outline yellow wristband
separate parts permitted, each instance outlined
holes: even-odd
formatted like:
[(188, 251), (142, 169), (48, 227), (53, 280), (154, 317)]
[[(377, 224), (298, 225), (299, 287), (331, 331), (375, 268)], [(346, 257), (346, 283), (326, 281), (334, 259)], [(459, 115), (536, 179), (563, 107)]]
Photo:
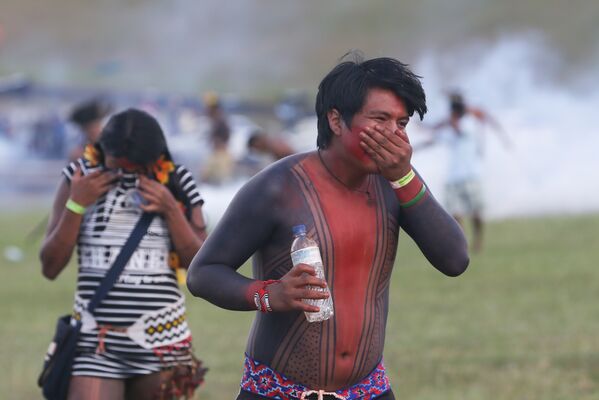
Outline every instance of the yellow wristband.
[(76, 214), (82, 215), (85, 214), (86, 208), (78, 203), (72, 200), (73, 199), (68, 199), (65, 205), (65, 208), (71, 211)]
[(416, 175), (412, 168), (405, 176), (395, 181), (391, 182), (391, 187), (392, 185), (393, 189), (398, 189), (407, 185), (413, 180)]

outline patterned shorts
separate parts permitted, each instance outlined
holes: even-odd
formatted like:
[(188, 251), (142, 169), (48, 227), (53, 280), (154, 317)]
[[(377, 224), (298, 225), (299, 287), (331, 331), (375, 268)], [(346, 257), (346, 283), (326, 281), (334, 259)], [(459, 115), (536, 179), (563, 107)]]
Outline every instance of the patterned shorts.
[(333, 392), (325, 392), (309, 388), (301, 384), (296, 383), (265, 365), (258, 362), (246, 355), (244, 365), (244, 374), (240, 385), (242, 390), (268, 398), (284, 400), (307, 399), (317, 398), (319, 392), (329, 396), (324, 398), (351, 400), (369, 400), (380, 396), (391, 389), (389, 381), (382, 360), (369, 375), (353, 386)]

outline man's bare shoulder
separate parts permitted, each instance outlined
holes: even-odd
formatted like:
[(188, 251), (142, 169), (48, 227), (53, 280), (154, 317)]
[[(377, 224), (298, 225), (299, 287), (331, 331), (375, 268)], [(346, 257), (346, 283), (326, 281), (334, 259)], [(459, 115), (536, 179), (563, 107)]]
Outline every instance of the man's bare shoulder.
[(294, 181), (294, 175), (293, 171), (296, 166), (304, 161), (311, 153), (307, 152), (290, 155), (273, 163), (255, 175), (244, 185), (244, 189), (254, 191), (260, 191), (262, 195), (269, 198), (276, 197), (287, 192)]
[(302, 163), (312, 152), (306, 152), (304, 153), (298, 153), (283, 158), (271, 164), (251, 178), (249, 182), (256, 181), (262, 184), (267, 181), (271, 182), (276, 181), (289, 179), (295, 166)]
[(311, 154), (315, 152), (313, 151), (307, 152), (293, 154), (276, 161), (264, 169), (261, 173), (271, 170), (275, 171), (286, 170), (292, 169), (295, 165), (299, 164)]

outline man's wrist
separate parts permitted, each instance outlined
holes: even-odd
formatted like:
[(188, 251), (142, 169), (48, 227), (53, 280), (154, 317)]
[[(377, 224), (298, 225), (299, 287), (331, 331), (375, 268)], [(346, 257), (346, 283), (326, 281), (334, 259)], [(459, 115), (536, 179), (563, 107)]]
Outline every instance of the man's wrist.
[(398, 189), (402, 187), (406, 186), (413, 180), (416, 175), (413, 169), (411, 167), (409, 171), (410, 172), (408, 172), (402, 176), (398, 179), (390, 182), (393, 189)]
[(420, 189), (416, 195), (410, 199), (405, 201), (400, 201), (400, 207), (405, 208), (410, 207), (418, 203), (421, 199), (425, 197), (427, 189), (426, 185), (423, 184), (425, 183), (421, 183)]
[(412, 170), (403, 180), (400, 185), (399, 183), (394, 186), (393, 181), (391, 184), (402, 208), (410, 207), (420, 202), (427, 194), (427, 188), (423, 181), (421, 181), (418, 175), (417, 176)]
[(253, 305), (256, 310), (265, 313), (273, 311), (270, 304), (270, 300), (269, 295), (268, 286), (281, 281), (277, 280), (269, 280), (263, 281), (257, 280), (252, 283), (248, 289), (246, 297), (249, 303)]

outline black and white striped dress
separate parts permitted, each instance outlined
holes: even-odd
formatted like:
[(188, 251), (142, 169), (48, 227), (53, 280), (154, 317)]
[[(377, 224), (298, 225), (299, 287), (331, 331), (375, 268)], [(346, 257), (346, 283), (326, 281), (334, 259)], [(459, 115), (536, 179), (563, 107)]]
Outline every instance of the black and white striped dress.
[[(93, 205), (88, 208), (83, 218), (77, 242), (78, 280), (75, 296), (74, 315), (82, 320), (83, 324), (72, 374), (76, 376), (88, 376), (123, 379), (133, 376), (152, 373), (176, 364), (189, 364), (191, 360), (191, 334), (187, 324), (184, 297), (179, 288), (175, 272), (169, 265), (169, 253), (171, 249), (171, 241), (166, 221), (159, 216), (155, 217), (147, 232), (111, 291), (95, 310), (93, 316), (86, 312), (85, 308), (99, 284), (129, 236), (142, 212), (131, 201), (131, 195), (136, 189), (137, 175), (125, 173), (120, 181)], [(192, 174), (183, 166), (176, 166), (175, 172), (186, 201), (192, 207), (203, 203)], [(69, 182), (78, 164), (84, 175), (96, 170), (86, 160), (80, 159), (66, 167), (62, 172)]]

